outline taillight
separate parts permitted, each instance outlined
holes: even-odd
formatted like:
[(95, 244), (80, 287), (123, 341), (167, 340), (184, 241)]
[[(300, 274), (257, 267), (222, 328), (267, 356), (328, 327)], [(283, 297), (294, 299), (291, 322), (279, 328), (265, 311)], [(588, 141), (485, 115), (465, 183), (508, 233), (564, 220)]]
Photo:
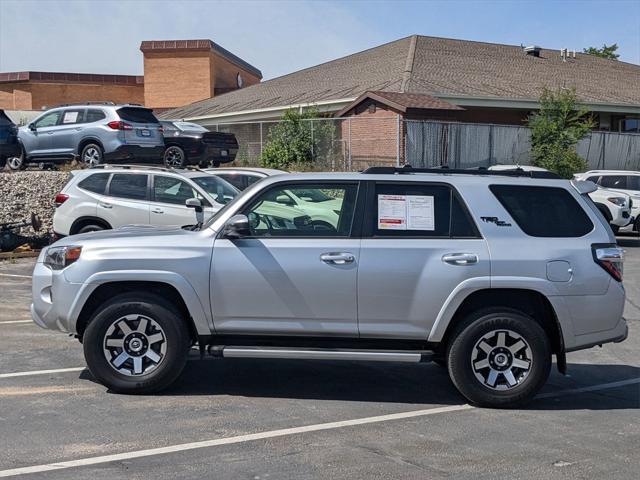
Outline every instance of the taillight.
[(63, 204), (69, 197), (69, 195), (61, 193), (58, 193), (55, 198), (55, 204), (56, 208)]
[(122, 121), (110, 121), (112, 122), (108, 122), (107, 126), (115, 130), (133, 130), (132, 126)]
[(594, 261), (599, 265), (617, 281), (621, 282), (623, 277), (623, 269), (624, 253), (623, 249), (614, 244), (592, 244), (592, 250)]

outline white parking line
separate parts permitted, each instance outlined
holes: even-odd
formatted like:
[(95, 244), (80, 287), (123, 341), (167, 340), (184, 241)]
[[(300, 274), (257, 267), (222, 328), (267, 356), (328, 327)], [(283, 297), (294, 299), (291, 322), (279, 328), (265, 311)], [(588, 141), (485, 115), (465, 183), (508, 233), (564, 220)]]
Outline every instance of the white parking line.
[(4, 273), (0, 273), (0, 276), (14, 277), (17, 278), (26, 278), (30, 279), (33, 277), (29, 275), (10, 274)]
[(33, 323), (33, 320), (15, 320), (13, 321), (4, 321), (0, 322), (0, 325), (8, 324), (12, 324), (29, 323)]
[[(413, 411), (370, 417), (283, 429), (189, 443), (180, 444), (164, 447), (126, 452), (121, 453), (60, 462), (23, 467), (0, 471), (0, 477), (6, 477), (79, 467), (140, 458), (151, 456), (174, 453), (223, 445), (227, 445), (304, 433), (329, 430), (361, 425), (413, 418), (472, 409), (475, 407), (464, 404)], [(640, 377), (620, 381), (547, 393), (539, 395), (535, 398), (548, 398), (586, 392), (590, 392), (640, 383)]]
[(0, 477), (37, 473), (55, 470), (99, 464), (104, 463), (191, 450), (246, 442), (277, 437), (287, 436), (296, 434), (342, 428), (359, 425), (418, 417), (471, 409), (471, 405), (456, 405), (429, 409), (333, 422), (263, 432), (182, 444), (164, 447), (87, 458), (83, 459), (32, 466), (0, 471)]
[(39, 375), (60, 373), (81, 371), (86, 369), (86, 367), (72, 367), (70, 368), (54, 369), (33, 371), (17, 372), (0, 374), (0, 379), (7, 378), (30, 376)]

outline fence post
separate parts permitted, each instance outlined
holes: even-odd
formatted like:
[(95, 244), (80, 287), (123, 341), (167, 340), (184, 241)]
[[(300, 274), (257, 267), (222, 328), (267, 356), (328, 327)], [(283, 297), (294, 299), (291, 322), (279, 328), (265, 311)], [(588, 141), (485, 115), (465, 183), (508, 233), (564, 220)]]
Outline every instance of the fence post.
[(263, 122), (261, 122), (259, 123), (260, 129), (259, 127), (260, 137), (260, 155), (262, 155), (263, 147)]
[(352, 117), (348, 117), (348, 170), (352, 172), (352, 164), (351, 145), (351, 123)]
[(396, 119), (396, 139), (397, 143), (396, 162), (396, 166), (398, 167), (400, 166), (401, 144), (400, 135), (401, 137), (401, 125), (400, 114), (397, 114)]
[(314, 127), (313, 129), (314, 124), (313, 119), (310, 119), (309, 122), (310, 122), (311, 140), (311, 146), (312, 160), (316, 161), (315, 160), (314, 143)]

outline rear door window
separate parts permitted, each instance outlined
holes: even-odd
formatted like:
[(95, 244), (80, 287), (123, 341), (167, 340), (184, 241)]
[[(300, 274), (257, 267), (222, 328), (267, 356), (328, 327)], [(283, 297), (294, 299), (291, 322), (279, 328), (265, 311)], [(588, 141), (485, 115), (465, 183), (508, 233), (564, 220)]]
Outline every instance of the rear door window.
[(602, 176), (600, 184), (605, 188), (609, 188), (626, 189), (627, 187), (627, 176), (623, 175), (606, 175)]
[(142, 108), (134, 107), (123, 107), (116, 110), (121, 119), (127, 121), (135, 123), (159, 123), (158, 119), (154, 116), (151, 109)]
[(60, 124), (63, 125), (70, 125), (83, 123), (85, 110), (83, 109), (75, 109), (71, 110), (65, 110), (62, 115), (62, 118)]
[(495, 196), (522, 230), (527, 234), (534, 237), (560, 238), (569, 237), (580, 237), (590, 232), (594, 227), (589, 217), (573, 196), (565, 189), (557, 187), (527, 186), (514, 185), (490, 185), (490, 189)]
[(634, 175), (627, 177), (627, 186), (626, 188), (630, 190), (635, 190), (640, 191), (640, 176)]
[(368, 220), (370, 226), (366, 229), (373, 233), (373, 237), (424, 238), (479, 238), (479, 233), (466, 208), (457, 194), (448, 184), (405, 182), (400, 184), (376, 182), (373, 203), (369, 209), (372, 213)]
[(89, 176), (80, 182), (79, 181), (78, 187), (95, 193), (104, 194), (108, 181), (110, 174), (108, 173), (97, 173)]
[(86, 114), (85, 121), (85, 123), (91, 123), (102, 120), (106, 118), (106, 116), (104, 112), (98, 109), (89, 109)]
[(116, 197), (138, 200), (143, 200), (148, 199), (147, 185), (148, 175), (144, 174), (115, 174), (114, 173), (109, 185), (109, 195)]

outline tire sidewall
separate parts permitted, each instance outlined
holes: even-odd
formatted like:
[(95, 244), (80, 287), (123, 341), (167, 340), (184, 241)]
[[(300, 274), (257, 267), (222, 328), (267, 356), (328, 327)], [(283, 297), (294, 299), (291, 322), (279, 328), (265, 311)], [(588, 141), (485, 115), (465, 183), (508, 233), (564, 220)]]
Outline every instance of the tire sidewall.
[[(479, 406), (492, 407), (509, 407), (518, 406), (530, 401), (545, 383), (549, 375), (551, 366), (551, 346), (545, 331), (534, 319), (520, 312), (510, 309), (483, 310), (471, 315), (458, 330), (448, 349), (447, 364), (451, 379), (460, 392), (471, 402)], [(527, 377), (522, 383), (508, 390), (501, 391), (492, 389), (482, 384), (475, 376), (471, 363), (473, 349), (482, 336), (494, 330), (511, 330), (518, 334), (529, 344), (532, 354), (532, 365)]]
[[(187, 163), (186, 155), (184, 150), (180, 147), (173, 145), (168, 147), (167, 148), (164, 153), (163, 158), (163, 162), (166, 167), (171, 168), (180, 168), (184, 167)], [(167, 160), (167, 156), (168, 152), (172, 149), (176, 149), (179, 150), (182, 158), (182, 161), (180, 165), (169, 165)]]
[(85, 225), (77, 231), (77, 234), (89, 233), (92, 232), (105, 230), (105, 228), (99, 225), (95, 224), (87, 224), (89, 225)]
[(95, 148), (99, 155), (99, 159), (96, 165), (102, 164), (104, 160), (104, 153), (102, 149), (98, 144), (94, 143), (89, 143), (83, 147), (80, 157), (80, 163), (86, 168), (90, 168), (92, 165), (84, 161), (85, 152), (90, 148)]
[[(190, 344), (188, 332), (184, 321), (179, 314), (160, 298), (149, 295), (119, 296), (98, 309), (97, 313), (90, 322), (84, 334), (83, 341), (84, 354), (89, 369), (96, 379), (111, 390), (118, 393), (148, 393), (158, 391), (170, 385), (181, 373), (185, 365)], [(163, 328), (166, 337), (167, 345), (165, 356), (161, 363), (149, 373), (137, 376), (127, 376), (118, 372), (110, 366), (103, 352), (103, 343), (107, 330), (116, 320), (128, 314), (141, 314), (153, 319)]]

